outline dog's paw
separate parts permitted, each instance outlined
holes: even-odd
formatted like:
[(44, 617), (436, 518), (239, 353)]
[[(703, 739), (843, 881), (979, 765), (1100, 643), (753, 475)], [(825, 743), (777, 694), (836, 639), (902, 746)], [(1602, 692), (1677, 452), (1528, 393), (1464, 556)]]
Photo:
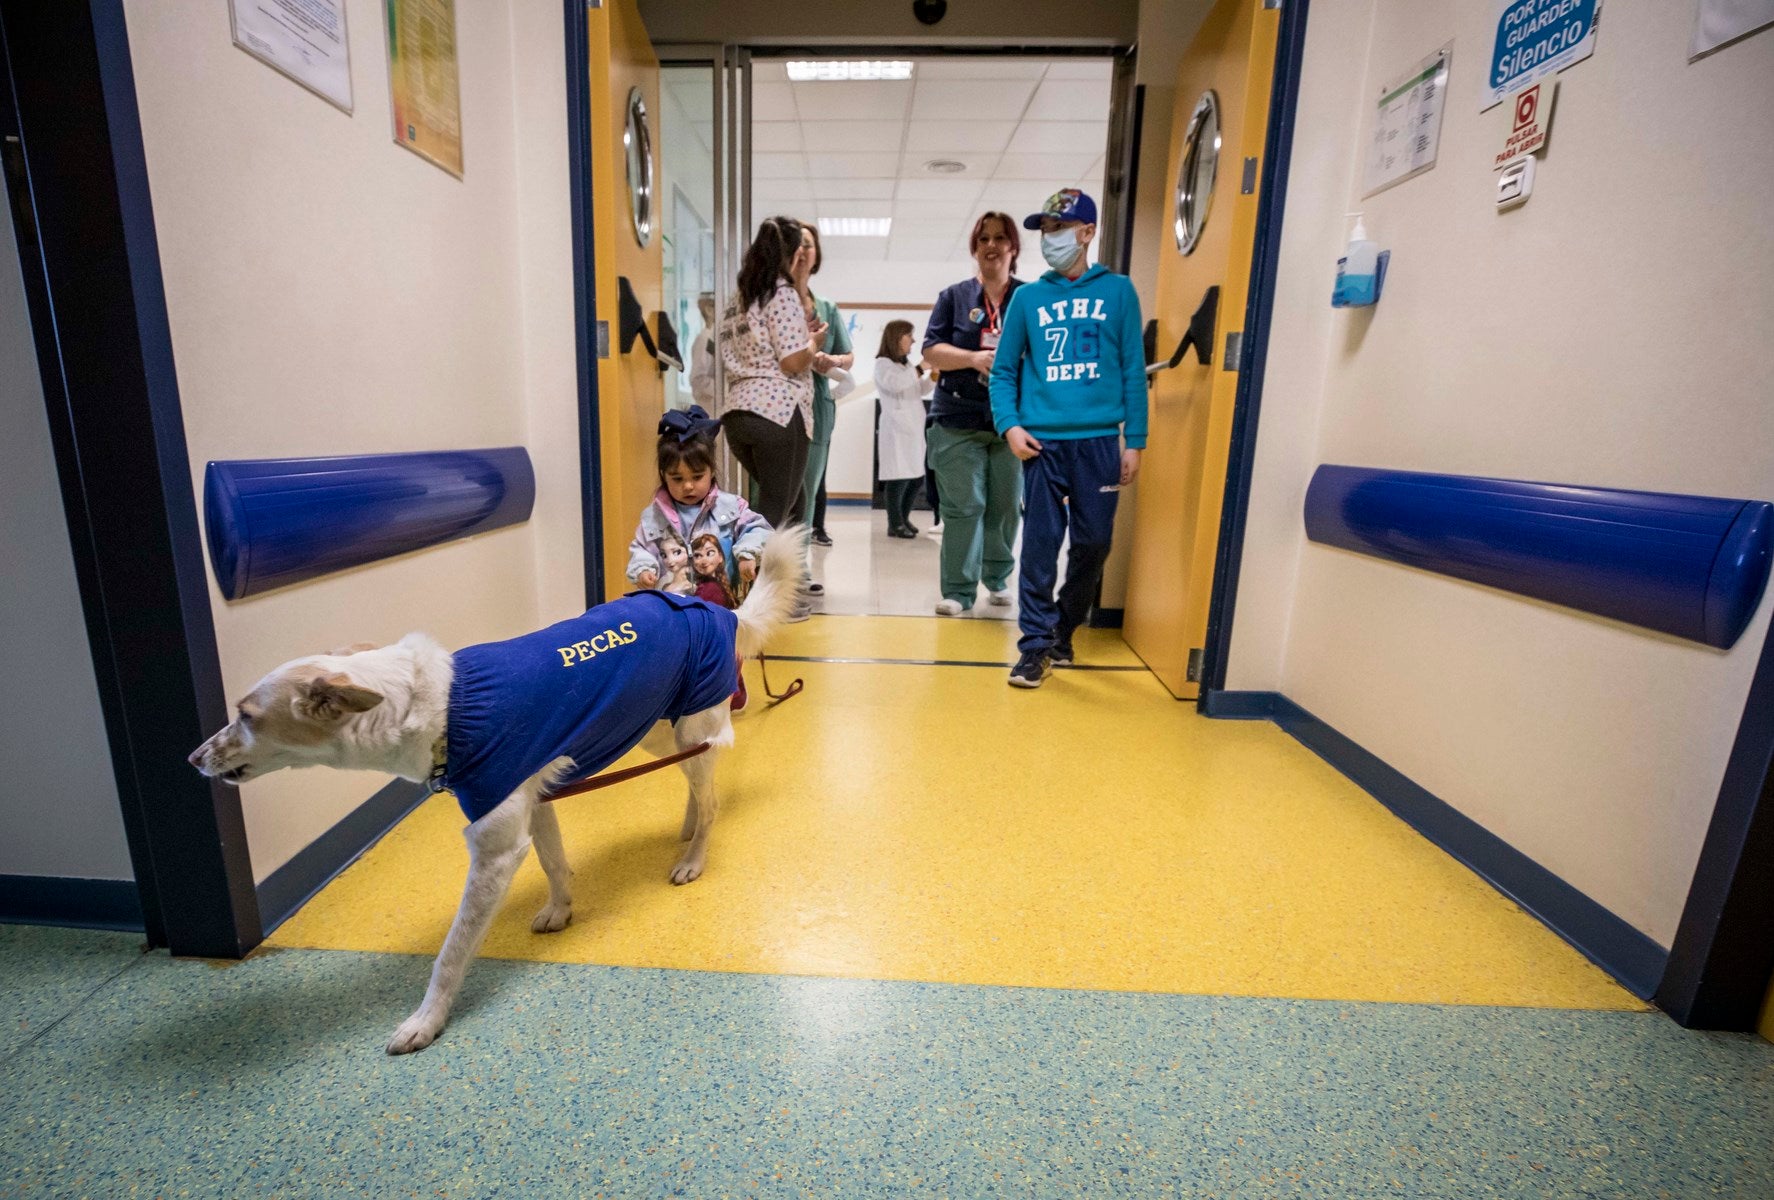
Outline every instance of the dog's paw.
[(545, 904), (533, 918), (531, 927), (533, 933), (554, 933), (564, 929), (571, 919), (571, 905), (559, 905)]
[(687, 858), (677, 863), (672, 870), (670, 878), (673, 885), (681, 885), (690, 883), (699, 878), (703, 871), (704, 863), (700, 858), (694, 860)]
[(401, 1055), (421, 1050), (431, 1045), (443, 1028), (444, 1021), (429, 1016), (421, 1012), (416, 1012), (397, 1028), (386, 1045), (386, 1052), (390, 1055)]

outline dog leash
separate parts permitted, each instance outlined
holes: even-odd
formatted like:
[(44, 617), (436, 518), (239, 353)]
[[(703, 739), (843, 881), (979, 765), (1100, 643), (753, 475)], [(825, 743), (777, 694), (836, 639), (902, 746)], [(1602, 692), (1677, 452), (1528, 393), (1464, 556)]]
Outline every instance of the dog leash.
[[(598, 775), (577, 784), (572, 784), (541, 797), (541, 802), (546, 803), (616, 785), (677, 764), (704, 753), (711, 748), (711, 743), (704, 741), (687, 749), (634, 766)], [(770, 697), (772, 706), (795, 696), (804, 690), (804, 681), (798, 676), (779, 694), (772, 690), (768, 681), (765, 656), (759, 655), (759, 662), (766, 695)]]
[(768, 679), (767, 664), (767, 656), (761, 654), (757, 657), (760, 664), (760, 672), (765, 692), (773, 706), (797, 695), (804, 689), (804, 681), (798, 677), (791, 681), (780, 695), (772, 690)]
[(579, 783), (570, 785), (541, 797), (540, 802), (546, 803), (612, 786), (676, 764), (704, 753), (710, 749), (711, 743), (705, 741), (685, 750), (632, 767), (597, 775)]

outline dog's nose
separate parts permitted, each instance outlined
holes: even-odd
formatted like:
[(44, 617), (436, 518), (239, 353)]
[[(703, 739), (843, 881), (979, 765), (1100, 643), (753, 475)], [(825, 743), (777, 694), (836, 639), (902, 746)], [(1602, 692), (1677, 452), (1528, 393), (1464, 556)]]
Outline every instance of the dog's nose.
[(188, 756), (188, 761), (194, 768), (202, 769), (206, 746), (201, 746)]

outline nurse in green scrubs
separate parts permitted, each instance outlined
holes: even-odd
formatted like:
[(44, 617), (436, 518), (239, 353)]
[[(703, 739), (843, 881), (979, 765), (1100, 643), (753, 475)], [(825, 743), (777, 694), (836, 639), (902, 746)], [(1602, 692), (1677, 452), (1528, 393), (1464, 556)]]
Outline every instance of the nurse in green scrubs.
[[(833, 368), (850, 369), (855, 358), (845, 322), (836, 304), (828, 299), (813, 295), (816, 318), (827, 325), (826, 337), (813, 362), (813, 428), (804, 478), (804, 523), (812, 525), (817, 493), (826, 470), (835, 420), (835, 404), (826, 372)], [(803, 227), (813, 236), (814, 254), (804, 277), (795, 280), (796, 286), (806, 294), (812, 294), (807, 278), (818, 273), (823, 258), (816, 223), (807, 221)], [(816, 593), (824, 589), (816, 582), (813, 587)]]

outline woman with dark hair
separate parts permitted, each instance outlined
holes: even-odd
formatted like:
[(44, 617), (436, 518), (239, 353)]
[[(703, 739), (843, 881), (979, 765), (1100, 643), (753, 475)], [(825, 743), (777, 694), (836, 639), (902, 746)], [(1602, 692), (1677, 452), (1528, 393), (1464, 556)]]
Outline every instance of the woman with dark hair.
[(1021, 248), (1016, 221), (1001, 212), (986, 212), (976, 222), (969, 236), (969, 249), (976, 262), (975, 276), (943, 290), (933, 307), (923, 343), (925, 363), (942, 373), (932, 404), (927, 453), (940, 489), (942, 537), (939, 615), (958, 616), (972, 609), (982, 580), (993, 605), (1008, 606), (1012, 599), (1007, 585), (1015, 564), (1014, 550), (1020, 518), (1021, 464), (993, 427), (988, 380), (1010, 295), (1022, 282), (1012, 277)]
[(830, 546), (830, 538), (823, 535), (823, 511), (816, 507), (817, 497), (822, 493), (835, 421), (835, 402), (828, 374), (833, 371), (848, 372), (854, 361), (853, 349), (842, 317), (835, 302), (811, 293), (810, 277), (818, 274), (823, 259), (818, 230), (813, 223), (803, 223), (804, 237), (811, 237), (813, 252), (811, 259), (801, 258), (802, 271), (792, 280), (804, 297), (813, 302), (815, 318), (828, 328), (813, 362), (813, 413), (809, 451), (803, 482), (802, 520), (814, 527), (814, 542)]
[(757, 509), (772, 526), (780, 528), (801, 516), (800, 497), (813, 421), (811, 368), (827, 331), (823, 322), (810, 321), (794, 282), (802, 258), (814, 253), (799, 221), (779, 216), (764, 220), (744, 257), (736, 293), (722, 316), (720, 347), (727, 381), (726, 410), (720, 417), (735, 456), (758, 486)]
[(923, 397), (929, 394), (934, 384), (908, 359), (914, 342), (913, 325), (904, 319), (887, 322), (873, 370), (880, 407), (878, 438), (879, 477), (883, 485), (888, 517), (888, 537), (914, 538), (918, 531), (908, 520), (912, 496), (924, 472), (925, 413)]

